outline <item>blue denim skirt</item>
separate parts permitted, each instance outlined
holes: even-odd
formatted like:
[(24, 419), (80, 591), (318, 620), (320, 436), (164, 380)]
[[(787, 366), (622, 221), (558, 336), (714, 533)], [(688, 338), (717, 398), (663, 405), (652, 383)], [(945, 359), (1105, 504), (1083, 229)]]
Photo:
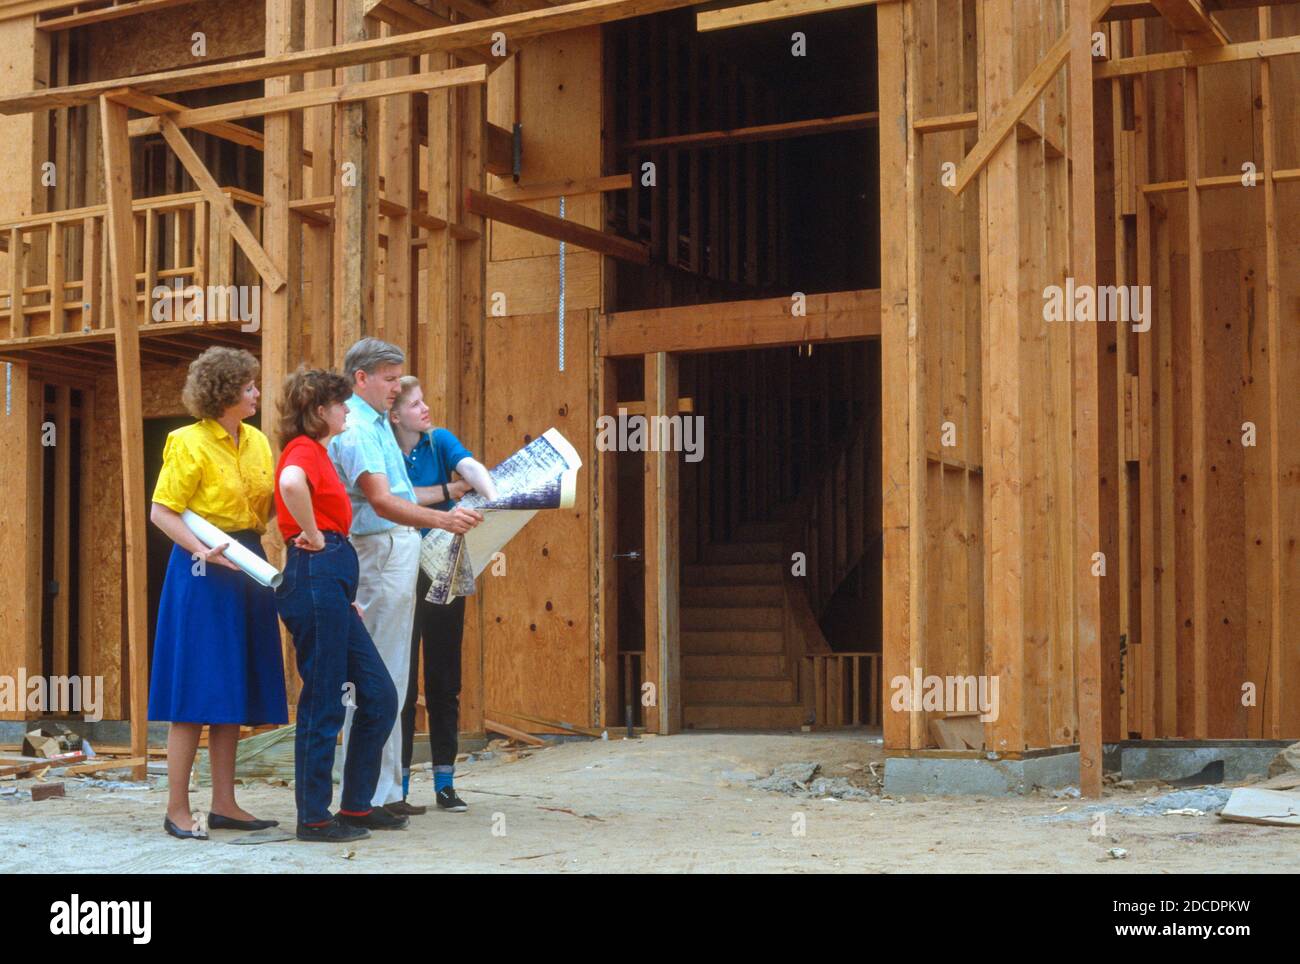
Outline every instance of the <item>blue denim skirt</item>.
[[(285, 724), (288, 718), (280, 638), (274, 591), (261, 585), (245, 573), (210, 564), (204, 576), (195, 576), (190, 553), (174, 545), (170, 556), (160, 600), (153, 650), (148, 716), (149, 720), (211, 724)], [(265, 558), (257, 533), (247, 531), (230, 534), (248, 549)]]

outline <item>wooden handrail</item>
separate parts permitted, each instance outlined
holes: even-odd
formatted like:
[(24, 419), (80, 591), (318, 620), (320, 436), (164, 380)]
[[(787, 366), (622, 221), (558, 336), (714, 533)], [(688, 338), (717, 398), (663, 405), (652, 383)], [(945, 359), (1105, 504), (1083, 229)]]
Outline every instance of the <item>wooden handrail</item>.
[[(38, 328), (35, 338), (55, 338), (72, 330), (83, 332), (111, 328), (111, 306), (107, 297), (107, 262), (103, 224), (105, 204), (38, 214), (0, 222), (0, 249), (9, 255), (4, 288), (0, 290), (0, 315), (9, 319), (8, 333), (0, 343), (27, 342), (33, 335), (33, 318), (47, 318), (49, 323)], [(157, 283), (183, 277), (202, 288), (210, 284), (228, 285), (234, 282), (233, 248), (230, 237), (222, 231), (214, 234), (209, 199), (200, 191), (136, 199), (132, 204), (145, 254), (134, 277), (144, 282), (144, 291), (135, 297), (146, 306), (145, 326), (153, 323), (148, 311), (151, 294)], [(159, 265), (158, 239), (162, 217), (172, 217), (176, 236), (167, 268)], [(80, 277), (76, 277), (74, 254), (71, 267), (66, 263), (67, 231), (81, 228), (80, 257)], [(219, 191), (234, 202), (261, 208), (264, 199), (243, 189), (227, 187)], [(45, 254), (43, 284), (29, 284), (29, 262)], [(28, 304), (29, 296), (46, 296), (37, 304)], [(76, 313), (70, 330), (68, 313)]]

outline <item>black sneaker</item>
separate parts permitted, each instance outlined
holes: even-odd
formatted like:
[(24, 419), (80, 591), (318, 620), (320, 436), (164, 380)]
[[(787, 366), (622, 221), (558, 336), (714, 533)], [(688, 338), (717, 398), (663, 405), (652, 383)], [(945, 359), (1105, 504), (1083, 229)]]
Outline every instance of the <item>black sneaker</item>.
[(449, 787), (437, 791), (436, 797), (437, 805), (440, 810), (450, 812), (465, 812), (468, 808), (466, 803), (457, 796), (453, 788)]
[(371, 835), (368, 830), (362, 827), (346, 824), (335, 817), (327, 823), (316, 826), (310, 826), (298, 823), (296, 833), (297, 839), (311, 842), (344, 843), (367, 838)]
[(398, 830), (405, 829), (410, 821), (408, 817), (394, 814), (383, 807), (375, 807), (364, 815), (355, 815), (340, 813), (338, 817), (339, 821), (353, 827), (375, 830)]

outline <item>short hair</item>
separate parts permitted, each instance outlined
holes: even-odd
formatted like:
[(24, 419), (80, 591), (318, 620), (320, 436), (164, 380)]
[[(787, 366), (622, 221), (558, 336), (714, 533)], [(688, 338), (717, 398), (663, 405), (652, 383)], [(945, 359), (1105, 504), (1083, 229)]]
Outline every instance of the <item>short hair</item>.
[(344, 373), (347, 378), (355, 383), (356, 371), (363, 371), (369, 374), (374, 374), (380, 366), (392, 364), (401, 365), (406, 360), (403, 351), (395, 345), (374, 337), (366, 337), (359, 340), (348, 349), (344, 361)]
[(279, 442), (282, 447), (288, 444), (293, 438), (303, 435), (319, 440), (328, 430), (327, 424), (316, 412), (317, 407), (347, 400), (353, 394), (350, 382), (340, 374), (322, 369), (309, 369), (301, 365), (287, 377), (283, 386), (280, 404)]
[(408, 398), (415, 389), (421, 388), (421, 383), (418, 377), (414, 375), (403, 375), (399, 381), (399, 391), (393, 403), (392, 408), (395, 409)]
[(243, 349), (213, 346), (205, 350), (190, 364), (185, 384), (182, 391), (182, 402), (191, 415), (199, 419), (218, 418), (228, 409), (239, 402), (245, 385), (256, 379), (260, 371), (260, 364), (255, 356)]

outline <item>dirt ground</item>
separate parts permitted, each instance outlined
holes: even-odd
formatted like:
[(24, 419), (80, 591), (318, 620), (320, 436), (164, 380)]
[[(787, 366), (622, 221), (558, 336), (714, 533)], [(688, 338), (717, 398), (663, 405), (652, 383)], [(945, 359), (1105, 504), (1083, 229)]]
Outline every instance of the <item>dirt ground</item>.
[[(465, 814), (430, 813), (414, 818), (406, 831), (379, 833), (347, 847), (289, 841), (251, 846), (228, 846), (241, 833), (215, 830), (207, 842), (168, 838), (161, 828), (166, 796), (161, 785), (95, 784), (67, 778), (68, 797), (34, 802), (23, 791), (32, 781), (18, 781), (19, 793), (0, 797), (0, 872), (466, 872), (1038, 872), (1105, 873), (1293, 871), (1300, 861), (1300, 830), (1227, 823), (1212, 815), (1106, 816), (1106, 836), (1092, 836), (1092, 820), (1067, 820), (1091, 802), (1039, 794), (1021, 798), (927, 798), (846, 800), (794, 797), (749, 786), (746, 775), (765, 777), (778, 764), (816, 760), (821, 776), (844, 777), (861, 787), (873, 787), (882, 756), (880, 744), (859, 734), (768, 735), (727, 733), (557, 744), (522, 755), (502, 754), (458, 766), (457, 789), (471, 807)], [(293, 790), (253, 781), (238, 791), (242, 807), (293, 830)], [(1169, 791), (1165, 788), (1109, 790), (1104, 803), (1130, 807)], [(431, 775), (413, 775), (412, 801), (432, 804)], [(192, 796), (195, 806), (207, 806), (205, 789)], [(1128, 852), (1121, 860), (1107, 854), (1116, 847)]]

